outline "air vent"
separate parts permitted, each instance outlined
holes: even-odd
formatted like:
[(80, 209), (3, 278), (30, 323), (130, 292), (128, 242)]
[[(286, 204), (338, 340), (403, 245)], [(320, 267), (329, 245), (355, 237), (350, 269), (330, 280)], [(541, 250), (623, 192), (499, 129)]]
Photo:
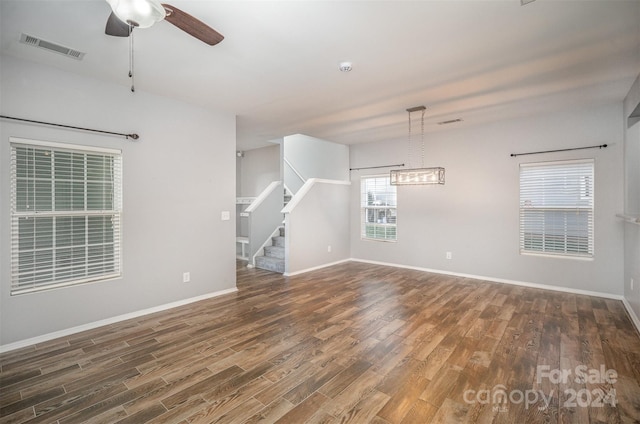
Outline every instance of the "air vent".
[(56, 53), (78, 60), (82, 60), (85, 54), (85, 53), (77, 50), (54, 43), (49, 41), (43, 40), (33, 36), (22, 33), (20, 38), (20, 42), (27, 45), (40, 48), (46, 50)]
[(464, 120), (457, 118), (459, 119), (455, 119), (438, 122), (438, 125), (444, 125), (451, 124), (459, 122), (461, 122)]

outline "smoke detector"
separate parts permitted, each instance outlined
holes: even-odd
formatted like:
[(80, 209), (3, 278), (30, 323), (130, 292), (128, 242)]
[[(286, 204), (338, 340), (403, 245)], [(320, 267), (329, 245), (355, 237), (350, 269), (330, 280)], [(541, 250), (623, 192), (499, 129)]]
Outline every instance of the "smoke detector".
[(341, 62), (339, 65), (339, 70), (342, 72), (349, 72), (353, 69), (352, 64), (353, 63), (349, 62), (345, 61), (346, 62)]

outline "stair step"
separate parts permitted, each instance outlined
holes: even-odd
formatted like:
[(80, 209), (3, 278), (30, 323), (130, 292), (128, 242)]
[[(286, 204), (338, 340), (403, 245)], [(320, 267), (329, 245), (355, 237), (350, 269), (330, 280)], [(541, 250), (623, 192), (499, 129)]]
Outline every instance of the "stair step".
[(255, 259), (255, 266), (258, 268), (280, 273), (284, 273), (285, 269), (285, 263), (284, 259), (280, 259), (272, 257), (266, 256), (257, 256)]
[(272, 242), (273, 246), (282, 247), (286, 246), (285, 245), (285, 237), (283, 236), (275, 236), (277, 237), (272, 237)]
[(284, 247), (274, 246), (265, 246), (264, 251), (264, 256), (277, 258), (280, 259), (284, 259), (285, 257), (285, 249)]

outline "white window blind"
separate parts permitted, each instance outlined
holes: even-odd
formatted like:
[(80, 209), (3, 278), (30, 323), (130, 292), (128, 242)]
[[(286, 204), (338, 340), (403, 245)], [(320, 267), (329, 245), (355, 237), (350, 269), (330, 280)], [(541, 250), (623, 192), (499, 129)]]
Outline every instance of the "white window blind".
[(520, 249), (522, 253), (536, 253), (558, 255), (592, 257), (594, 249), (594, 160), (589, 160), (569, 161), (526, 164), (520, 165)]
[(391, 185), (389, 174), (382, 176), (367, 176), (361, 178), (361, 238), (366, 239), (389, 241), (397, 241), (397, 200), (396, 187)]
[(122, 208), (122, 190), (121, 185), (122, 161), (120, 151), (17, 139), (11, 138), (11, 295), (20, 294), (93, 281), (118, 277), (121, 272), (120, 243), (120, 224)]

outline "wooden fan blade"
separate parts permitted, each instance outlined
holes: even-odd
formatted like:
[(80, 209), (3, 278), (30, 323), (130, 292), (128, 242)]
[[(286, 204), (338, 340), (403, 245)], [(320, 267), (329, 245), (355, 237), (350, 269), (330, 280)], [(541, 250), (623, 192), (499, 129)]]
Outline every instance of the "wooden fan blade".
[(121, 37), (128, 37), (131, 32), (131, 27), (127, 23), (123, 22), (112, 12), (109, 17), (106, 24), (105, 32), (107, 35)]
[(171, 5), (167, 4), (162, 4), (167, 13), (165, 20), (196, 38), (212, 46), (217, 44), (225, 38), (222, 35), (207, 25), (187, 13), (182, 11)]

